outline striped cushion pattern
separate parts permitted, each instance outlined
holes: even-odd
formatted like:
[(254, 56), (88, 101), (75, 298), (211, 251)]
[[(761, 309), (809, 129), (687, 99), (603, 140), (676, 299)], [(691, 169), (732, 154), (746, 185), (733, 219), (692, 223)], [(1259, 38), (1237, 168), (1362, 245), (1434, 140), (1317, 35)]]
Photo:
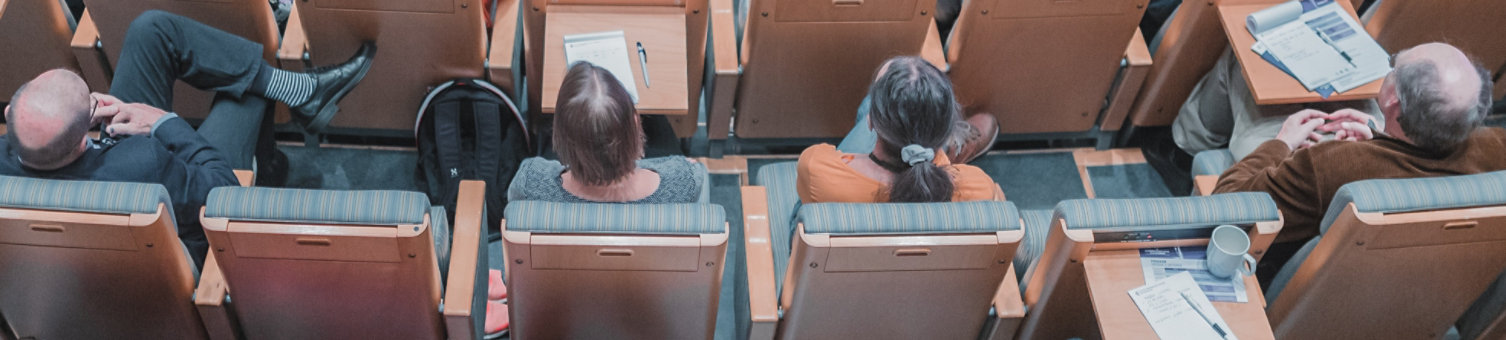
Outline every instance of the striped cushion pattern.
[(1197, 153), (1194, 157), (1192, 168), (1192, 176), (1205, 175), (1219, 175), (1232, 166), (1236, 161), (1233, 157), (1232, 153), (1227, 149), (1218, 149), (1214, 150), (1208, 150)]
[(1014, 203), (998, 201), (976, 201), (970, 202), (923, 203), (824, 203), (803, 205), (798, 212), (798, 220), (804, 224), (806, 232), (812, 234), (919, 234), (942, 233), (975, 233), (1020, 229), (1020, 218)]
[(1049, 234), (1052, 214), (1052, 210), (1023, 210), (1021, 213), (1024, 225), (1024, 237), (1013, 259), (1013, 263), (1016, 275), (1022, 277), (1028, 268), (1042, 255), (1047, 238)]
[(1352, 182), (1341, 187), (1330, 204), (1321, 226), (1320, 232), (1326, 232), (1331, 224), (1351, 201), (1359, 212), (1374, 213), (1391, 213), (1501, 205), (1506, 205), (1506, 170), (1480, 174), (1406, 179), (1377, 179)]
[(134, 213), (156, 213), (159, 203), (166, 203), (167, 209), (172, 209), (171, 201), (166, 190), (161, 184), (147, 183), (114, 182), (42, 179), (6, 176), (0, 176), (0, 206), (9, 207), (99, 213), (129, 214)]
[(791, 243), (795, 214), (800, 203), (796, 187), (796, 178), (797, 174), (796, 162), (785, 162), (765, 165), (759, 169), (757, 176), (754, 180), (754, 184), (766, 187), (769, 213), (768, 220), (770, 228), (776, 283), (782, 287), (791, 249)]
[(719, 205), (707, 204), (624, 204), (602, 203), (566, 203), (539, 201), (520, 201), (509, 203), (504, 213), (507, 230), (512, 231), (567, 233), (623, 233), (646, 234), (713, 234), (726, 232), (725, 210)]
[(206, 204), (205, 217), (274, 222), (377, 225), (398, 224), (420, 224), (430, 207), (427, 196), (417, 192), (380, 190), (376, 191), (287, 189), (281, 188), (249, 187), (220, 187), (212, 190)]
[(1279, 220), (1279, 210), (1268, 194), (1261, 192), (1241, 192), (1198, 197), (1148, 198), (1134, 199), (1079, 199), (1060, 202), (1055, 209), (1055, 217), (1064, 219), (1069, 229), (1094, 229), (1110, 227), (1150, 227), (1195, 224), (1239, 224)]

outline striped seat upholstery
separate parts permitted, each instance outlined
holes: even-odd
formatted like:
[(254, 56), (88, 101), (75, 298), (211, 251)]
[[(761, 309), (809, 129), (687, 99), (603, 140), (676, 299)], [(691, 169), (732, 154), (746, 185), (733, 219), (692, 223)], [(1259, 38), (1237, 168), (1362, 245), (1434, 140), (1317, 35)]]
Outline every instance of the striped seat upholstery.
[(53, 180), (6, 176), (0, 176), (0, 206), (18, 208), (36, 208), (40, 209), (97, 213), (116, 213), (120, 214), (141, 213), (156, 213), (159, 203), (166, 204), (167, 215), (173, 217), (171, 201), (165, 188), (159, 184), (120, 182)]
[(1197, 224), (1206, 225), (1239, 224), (1278, 220), (1280, 216), (1277, 206), (1268, 194), (1259, 192), (1242, 192), (1199, 197), (1149, 198), (1135, 199), (1083, 199), (1062, 201), (1056, 206), (1053, 219), (1064, 219), (1068, 229), (1096, 229), (1112, 227), (1130, 227), (1151, 229), (1167, 226)]
[(794, 228), (793, 221), (800, 202), (796, 187), (797, 167), (797, 162), (783, 162), (766, 165), (760, 168), (753, 184), (765, 187), (767, 191), (770, 236), (772, 250), (775, 255), (773, 259), (777, 285), (783, 283), (791, 249), (791, 241)]
[(380, 225), (411, 224), (421, 224), (430, 207), (427, 196), (421, 193), (404, 191), (373, 191), (317, 190), (252, 187), (220, 187), (211, 191), (206, 204), (205, 217), (255, 221), (303, 223)]
[(1506, 170), (1488, 173), (1469, 175), (1406, 179), (1381, 179), (1358, 181), (1343, 185), (1335, 195), (1320, 225), (1320, 235), (1306, 243), (1282, 268), (1274, 278), (1266, 293), (1267, 299), (1273, 301), (1284, 289), (1306, 258), (1318, 244), (1321, 237), (1349, 204), (1353, 203), (1357, 211), (1363, 213), (1393, 213), (1506, 205)]
[(1016, 271), (1017, 279), (1023, 279), (1026, 270), (1042, 255), (1048, 237), (1053, 210), (1023, 210), (1021, 212), (1025, 234), (1013, 260), (1013, 264)]
[(647, 234), (713, 234), (726, 232), (726, 219), (723, 207), (712, 204), (624, 204), (602, 203), (567, 203), (536, 201), (510, 202), (504, 213), (509, 231), (568, 233), (624, 233)]
[(804, 205), (799, 209), (798, 217), (810, 234), (924, 234), (947, 233), (976, 233), (996, 231), (1019, 230), (1021, 226), (1019, 214), (1013, 203), (1000, 201), (977, 201), (973, 202), (941, 203), (825, 203)]
[(1220, 175), (1226, 170), (1234, 164), (1236, 160), (1228, 149), (1218, 149), (1214, 150), (1208, 150), (1200, 152), (1194, 156), (1192, 171), (1192, 176), (1207, 175)]

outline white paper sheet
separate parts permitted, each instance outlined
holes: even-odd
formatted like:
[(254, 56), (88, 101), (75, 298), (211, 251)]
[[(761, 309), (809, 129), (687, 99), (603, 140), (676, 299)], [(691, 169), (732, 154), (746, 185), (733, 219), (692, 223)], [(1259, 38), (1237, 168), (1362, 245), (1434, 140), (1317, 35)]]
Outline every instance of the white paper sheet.
[(1237, 275), (1222, 279), (1213, 276), (1206, 266), (1206, 248), (1201, 246), (1187, 246), (1185, 247), (1159, 248), (1145, 248), (1140, 250), (1142, 270), (1147, 284), (1182, 273), (1188, 273), (1209, 299), (1214, 301), (1243, 303), (1248, 302), (1244, 281)]
[(1129, 294), (1160, 339), (1165, 340), (1198, 340), (1217, 339), (1238, 340), (1227, 324), (1199, 289), (1190, 274), (1183, 272), (1162, 280), (1130, 290)]
[(631, 60), (629, 55), (624, 31), (611, 31), (569, 35), (563, 36), (566, 62), (567, 66), (579, 61), (585, 61), (608, 70), (622, 85), (630, 95), (635, 105), (639, 99), (636, 89), (636, 82), (630, 64)]

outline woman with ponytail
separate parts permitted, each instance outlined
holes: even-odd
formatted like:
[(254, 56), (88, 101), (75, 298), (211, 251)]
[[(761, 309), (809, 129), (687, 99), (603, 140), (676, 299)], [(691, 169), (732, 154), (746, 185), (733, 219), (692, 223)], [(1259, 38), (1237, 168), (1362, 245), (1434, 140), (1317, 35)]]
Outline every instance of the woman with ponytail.
[[(968, 127), (959, 121), (959, 110), (949, 80), (935, 67), (918, 57), (903, 56), (890, 59), (880, 68), (878, 77), (870, 87), (865, 110), (859, 109), (858, 125), (839, 148), (826, 143), (812, 146), (801, 154), (798, 164), (797, 190), (803, 203), (833, 202), (940, 202), (996, 199), (997, 185), (981, 169), (963, 164), (953, 164), (942, 150), (953, 139), (955, 131)], [(858, 145), (868, 150), (854, 150), (851, 145)], [(866, 140), (871, 140), (871, 147), (867, 147)]]

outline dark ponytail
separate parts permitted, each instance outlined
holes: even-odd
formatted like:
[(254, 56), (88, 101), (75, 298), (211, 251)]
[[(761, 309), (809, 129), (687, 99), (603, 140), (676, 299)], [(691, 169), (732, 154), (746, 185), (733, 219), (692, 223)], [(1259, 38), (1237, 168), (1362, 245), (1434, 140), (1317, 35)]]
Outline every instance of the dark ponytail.
[(957, 106), (950, 81), (936, 68), (921, 58), (910, 56), (894, 57), (886, 62), (886, 67), (870, 87), (871, 103), (869, 117), (882, 147), (876, 151), (881, 152), (895, 175), (889, 186), (890, 202), (942, 202), (951, 201), (955, 187), (950, 172), (934, 164), (935, 154), (949, 138), (957, 120)]

